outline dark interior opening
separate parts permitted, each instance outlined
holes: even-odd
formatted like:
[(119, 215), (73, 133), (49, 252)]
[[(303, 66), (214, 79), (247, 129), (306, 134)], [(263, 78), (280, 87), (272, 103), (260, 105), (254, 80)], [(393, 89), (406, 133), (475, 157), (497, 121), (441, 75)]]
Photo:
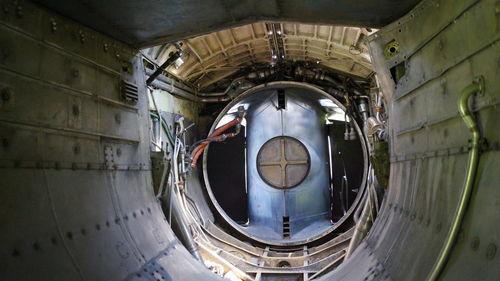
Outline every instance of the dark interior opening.
[[(241, 133), (235, 137), (226, 139), (224, 142), (215, 142), (211, 143), (208, 150), (207, 167), (208, 175), (212, 190), (220, 206), (228, 215), (231, 219), (240, 224), (245, 224), (248, 220), (248, 209), (245, 174), (245, 135)], [(234, 132), (234, 127), (226, 132)], [(240, 131), (244, 132), (245, 129), (243, 125)]]
[(352, 140), (345, 140), (344, 136), (345, 122), (338, 121), (334, 121), (327, 126), (329, 135), (331, 140), (331, 151), (332, 175), (332, 184), (333, 188), (332, 197), (332, 221), (335, 222), (342, 218), (342, 217), (354, 201), (359, 191), (363, 176), (363, 155), (362, 146), (359, 138)]

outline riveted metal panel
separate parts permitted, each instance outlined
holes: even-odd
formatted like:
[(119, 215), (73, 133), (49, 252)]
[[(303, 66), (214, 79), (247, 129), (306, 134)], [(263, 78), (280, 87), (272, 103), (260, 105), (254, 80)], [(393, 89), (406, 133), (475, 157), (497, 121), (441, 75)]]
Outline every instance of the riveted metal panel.
[[(0, 34), (3, 44), (0, 48), (0, 155), (0, 223), (1, 257), (0, 274), (4, 280), (122, 280), (135, 275), (171, 245), (179, 243), (172, 232), (152, 191), (149, 150), (150, 143), (148, 121), (149, 115), (142, 61), (136, 50), (28, 2), (1, 0)], [(193, 268), (192, 274), (200, 276), (208, 273), (179, 245), (179, 251), (171, 258)], [(120, 86), (124, 80), (137, 86), (138, 100), (136, 105), (128, 104), (120, 98)]]
[[(92, 280), (103, 280), (107, 278), (120, 279), (126, 276), (132, 270), (140, 266), (141, 260), (136, 251), (135, 247), (131, 246), (127, 233), (123, 229), (123, 214), (116, 206), (112, 188), (112, 180), (108, 173), (97, 171), (50, 170), (46, 172), (47, 178), (47, 185), (51, 192), (54, 211), (57, 215), (57, 222), (69, 250), (73, 254), (85, 276)], [(95, 184), (97, 182), (105, 182), (107, 186)], [(100, 224), (100, 231), (95, 227)], [(95, 264), (95, 260), (99, 260), (99, 264)], [(95, 198), (96, 193), (101, 196)], [(73, 181), (76, 177), (80, 180)]]
[[(37, 75), (39, 72), (39, 63), (41, 48), (40, 44), (29, 37), (14, 30), (13, 29), (2, 24), (0, 27), (0, 38), (2, 45), (0, 48), (0, 65), (16, 72), (22, 72), (28, 75)], [(28, 60), (24, 59), (27, 54), (32, 58)]]
[(138, 115), (136, 111), (131, 109), (123, 109), (122, 107), (112, 104), (105, 102), (103, 102), (98, 104), (99, 116), (99, 132), (104, 134), (105, 133), (109, 133), (113, 136), (117, 136), (126, 140), (137, 142), (139, 141), (139, 124)]
[(52, 209), (52, 199), (45, 186), (46, 176), (43, 170), (23, 169), (13, 168), (9, 169), (1, 168), (0, 173), (2, 180), (2, 186), (0, 193), (2, 202), (0, 212), (2, 229), (0, 236), (2, 243), (0, 247), (0, 253), (2, 257), (2, 265), (1, 270), (4, 280), (37, 280), (53, 278), (61, 280), (65, 279), (80, 280), (81, 276), (70, 254), (68, 254), (62, 233), (58, 231), (57, 223), (54, 219), (54, 213)]
[(43, 48), (41, 55), (42, 59), (40, 63), (40, 79), (52, 81), (56, 83), (70, 87), (74, 89), (86, 92), (90, 94), (95, 92), (97, 71), (95, 66), (88, 62), (82, 61), (63, 53), (62, 53), (56, 49)]
[[(370, 38), (373, 58), (390, 111), (391, 173), (389, 189), (378, 217), (365, 242), (366, 247), (361, 246), (348, 261), (339, 267), (336, 272), (328, 275), (325, 280), (341, 277), (347, 280), (425, 280), (436, 259), (448, 232), (463, 189), (465, 173), (468, 161), (468, 141), (470, 134), (458, 113), (457, 101), (463, 88), (470, 84), (479, 75), (484, 76), (486, 86), (484, 95), (475, 95), (469, 104), (477, 117), (483, 135), (490, 145), (482, 153), (472, 197), (458, 238), (449, 259), (439, 280), (493, 280), (499, 273), (497, 265), (498, 254), (492, 254), (498, 243), (500, 228), (493, 214), (498, 212), (498, 190), (491, 189), (498, 181), (498, 126), (498, 63), (499, 58), (497, 1), (444, 1), (424, 1), (405, 17), (385, 28)], [(358, 277), (352, 270), (368, 260), (367, 251), (383, 269), (376, 274), (368, 272)], [(401, 48), (399, 55), (388, 59), (382, 53), (384, 46), (395, 39)], [(390, 75), (390, 68), (405, 60), (406, 73), (396, 84)]]

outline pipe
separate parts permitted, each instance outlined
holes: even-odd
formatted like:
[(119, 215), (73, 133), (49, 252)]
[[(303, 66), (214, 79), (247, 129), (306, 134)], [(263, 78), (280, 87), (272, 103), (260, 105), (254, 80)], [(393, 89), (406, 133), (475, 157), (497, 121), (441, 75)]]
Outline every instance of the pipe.
[[(173, 95), (181, 97), (189, 100), (195, 102), (211, 103), (216, 102), (225, 102), (230, 100), (230, 97), (227, 95), (223, 95), (217, 96), (215, 95), (220, 93), (214, 93), (213, 92), (214, 96), (198, 97), (193, 94), (178, 87), (172, 84), (168, 84), (159, 78), (157, 81), (153, 81), (150, 85), (154, 87), (165, 91)], [(212, 94), (210, 93), (203, 93), (206, 94)]]
[[(164, 75), (165, 74), (160, 74), (153, 83), (156, 82), (160, 81), (170, 86), (171, 87), (172, 85), (176, 88), (180, 89), (191, 95), (195, 96), (195, 94), (194, 90), (190, 87), (169, 77)], [(145, 71), (146, 75), (151, 76), (154, 72), (154, 70), (151, 70), (146, 68)]]
[(199, 101), (202, 102), (207, 103), (224, 102), (228, 101), (231, 99), (227, 96), (221, 96), (217, 97), (212, 97), (200, 98)]
[[(209, 139), (215, 138), (228, 129), (238, 124), (239, 125), (242, 119), (242, 117), (237, 117), (230, 122), (217, 129), (216, 131), (209, 135)], [(195, 148), (191, 155), (192, 163), (191, 162), (191, 167), (196, 167), (197, 161), (201, 154), (208, 145), (211, 142), (207, 140)], [(239, 132), (240, 128), (238, 125), (236, 132), (225, 135), (223, 135), (223, 138), (232, 137), (236, 136)]]
[(170, 170), (170, 164), (168, 160), (164, 159), (164, 166), (161, 178), (160, 183), (158, 187), (158, 191), (156, 195), (156, 198), (160, 198), (163, 194), (165, 185), (165, 183), (168, 177), (168, 173)]
[(345, 260), (349, 258), (349, 257), (354, 251), (364, 238), (368, 232), (371, 227), (373, 220), (372, 210), (373, 208), (372, 204), (374, 203), (370, 195), (371, 186), (368, 186), (366, 196), (364, 207), (360, 217), (357, 223), (356, 222), (355, 230), (352, 237), (345, 255)]
[[(182, 180), (179, 177), (179, 169), (177, 161), (179, 156), (180, 147), (179, 145), (180, 141), (177, 137), (175, 141), (174, 153), (172, 161), (172, 173), (174, 184), (168, 189), (169, 193), (162, 197), (162, 207), (165, 214), (167, 210), (165, 210), (168, 205), (169, 216), (171, 216), (171, 220), (169, 222), (177, 235), (179, 239), (189, 252), (198, 260), (203, 263), (203, 260), (195, 243), (192, 235), (188, 226), (189, 226), (181, 210), (181, 204), (175, 194), (174, 186), (177, 186), (178, 192), (181, 192), (178, 186)], [(165, 185), (166, 181), (162, 184)], [(164, 186), (160, 187), (163, 189)]]
[(379, 130), (383, 129), (383, 125), (380, 121), (373, 117), (370, 117), (366, 120), (365, 125), (365, 131), (366, 135), (371, 136), (372, 136), (378, 132)]
[(426, 280), (429, 281), (434, 281), (438, 278), (445, 266), (449, 257), (465, 215), (466, 210), (474, 184), (478, 163), (479, 163), (481, 139), (479, 129), (473, 115), (471, 113), (468, 104), (469, 99), (473, 94), (477, 93), (481, 94), (484, 93), (484, 79), (482, 76), (474, 79), (473, 83), (464, 88), (462, 91), (458, 101), (458, 106), (461, 117), (471, 133), (470, 148), (464, 186), (452, 223), (445, 241), (437, 259)]
[(224, 96), (228, 95), (229, 92), (232, 88), (234, 83), (244, 80), (244, 77), (240, 77), (235, 79), (234, 79), (228, 86), (224, 92), (220, 92), (204, 93), (199, 92), (197, 95), (203, 97), (217, 97)]
[[(360, 216), (361, 213), (364, 208), (357, 208), (353, 215), (353, 219), (356, 224), (358, 223)], [(366, 201), (366, 196), (367, 195), (363, 196), (361, 203), (360, 201), (360, 205), (364, 206)]]
[[(188, 225), (180, 211), (180, 207), (175, 195), (171, 196), (170, 195), (162, 197), (163, 206), (170, 206), (172, 218), (170, 222), (177, 235), (179, 239), (189, 252), (199, 261), (203, 262), (203, 260), (196, 245), (188, 227)], [(173, 190), (169, 188), (169, 193), (173, 193)], [(168, 209), (163, 212), (167, 213)], [(168, 197), (172, 200), (167, 200)]]
[(157, 81), (153, 81), (150, 85), (151, 86), (165, 91), (173, 95), (190, 100), (195, 102), (200, 101), (197, 97), (190, 93), (182, 89), (177, 87), (172, 84), (168, 84), (158, 79)]
[(366, 122), (369, 117), (369, 106), (367, 102), (363, 99), (360, 99), (358, 105), (358, 110), (361, 114), (364, 122), (365, 121)]
[(161, 66), (156, 69), (154, 73), (150, 75), (150, 76), (146, 81), (146, 85), (150, 85), (164, 70), (167, 67), (171, 64), (181, 56), (181, 52), (177, 51), (168, 58)]
[(154, 95), (152, 91), (148, 91), (151, 97), (152, 102), (157, 115), (160, 121), (161, 126), (165, 132), (169, 141), (169, 142), (173, 147), (174, 145), (174, 141), (173, 136), (172, 136), (167, 124), (160, 113), (155, 100)]
[(199, 101), (207, 103), (216, 102), (224, 102), (228, 101), (238, 93), (231, 95), (230, 94), (231, 90), (235, 90), (235, 91), (248, 89), (254, 86), (253, 84), (249, 82), (250, 84), (249, 86), (247, 83), (247, 87), (241, 87), (243, 86), (245, 81), (245, 77), (240, 77), (235, 79), (229, 84), (229, 85), (224, 92), (201, 93), (197, 93), (197, 96), (200, 96)]
[(209, 93), (198, 92), (197, 95), (201, 97), (216, 97), (225, 96), (227, 91), (227, 89), (223, 92), (207, 92)]

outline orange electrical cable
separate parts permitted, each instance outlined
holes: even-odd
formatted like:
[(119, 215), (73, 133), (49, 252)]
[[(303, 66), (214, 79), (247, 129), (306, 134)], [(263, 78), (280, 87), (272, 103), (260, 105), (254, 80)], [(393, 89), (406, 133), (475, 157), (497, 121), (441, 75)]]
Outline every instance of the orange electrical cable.
[[(221, 138), (222, 137), (217, 138), (218, 136), (228, 129), (240, 123), (242, 119), (238, 117), (229, 122), (216, 130), (211, 134), (207, 137), (210, 139), (220, 140)], [(198, 159), (201, 155), (201, 154), (211, 141), (212, 140), (208, 140), (204, 142), (203, 142), (195, 148), (191, 154), (191, 160), (192, 158), (191, 166), (192, 168), (196, 167), (196, 166)], [(233, 137), (237, 135), (235, 133), (231, 133), (226, 135), (225, 134), (224, 138)]]

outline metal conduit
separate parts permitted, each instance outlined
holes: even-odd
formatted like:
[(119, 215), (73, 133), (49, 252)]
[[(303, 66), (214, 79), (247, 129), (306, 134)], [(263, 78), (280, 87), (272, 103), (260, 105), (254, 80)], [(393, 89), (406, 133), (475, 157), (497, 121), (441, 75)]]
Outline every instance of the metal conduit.
[(375, 217), (373, 213), (374, 205), (378, 203), (373, 201), (371, 189), (374, 187), (368, 184), (365, 196), (364, 205), (362, 211), (361, 216), (357, 219), (354, 232), (346, 252), (344, 260), (348, 259), (367, 234), (371, 227)]
[[(169, 193), (162, 197), (161, 199), (163, 202), (162, 206), (170, 206), (171, 212), (172, 217), (170, 223), (176, 234), (179, 235), (179, 239), (189, 252), (199, 261), (203, 262), (203, 260), (198, 249), (195, 244), (194, 240), (187, 223), (182, 214), (180, 208), (180, 204), (177, 200), (176, 196), (172, 194), (175, 190), (169, 189)], [(167, 214), (170, 210), (164, 210)]]
[(458, 101), (458, 106), (460, 114), (462, 118), (472, 135), (470, 142), (470, 148), (468, 162), (465, 179), (464, 187), (453, 219), (448, 234), (434, 265), (426, 280), (429, 281), (434, 281), (438, 279), (447, 262), (456, 239), (461, 225), (465, 215), (468, 203), (474, 184), (477, 168), (479, 162), (480, 154), (481, 136), (476, 121), (470, 111), (468, 103), (469, 99), (473, 94), (477, 93), (481, 94), (484, 93), (484, 77), (478, 77), (469, 85), (463, 89)]

